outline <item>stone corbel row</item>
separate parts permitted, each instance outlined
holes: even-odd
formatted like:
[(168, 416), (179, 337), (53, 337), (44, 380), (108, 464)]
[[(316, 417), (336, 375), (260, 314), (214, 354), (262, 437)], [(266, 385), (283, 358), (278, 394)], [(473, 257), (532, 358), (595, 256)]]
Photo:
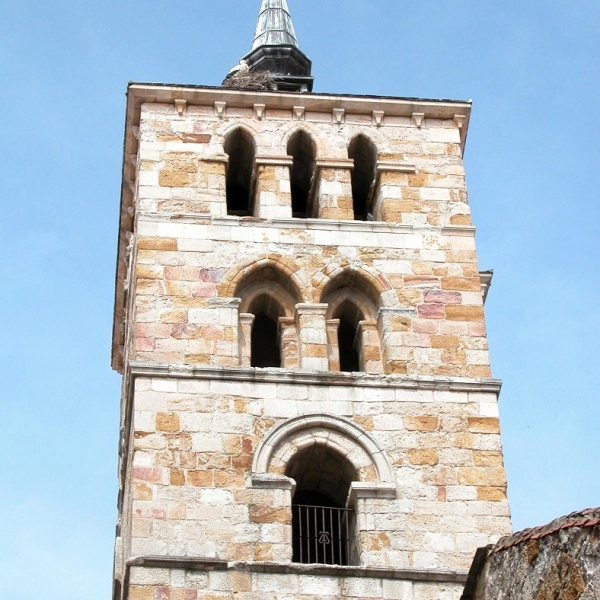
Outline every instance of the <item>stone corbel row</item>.
[[(341, 125), (346, 122), (346, 110), (342, 108), (331, 108), (332, 122), (336, 124)], [(385, 126), (385, 111), (381, 110), (374, 110), (371, 112), (372, 118), (372, 124), (377, 127)], [(217, 118), (222, 119), (226, 116), (227, 103), (224, 101), (214, 101), (214, 113)], [(267, 106), (263, 103), (254, 103), (253, 108), (254, 116), (259, 120), (263, 120), (266, 116)], [(414, 126), (420, 129), (424, 125), (426, 114), (423, 112), (413, 112), (410, 119)], [(292, 111), (292, 120), (301, 121), (305, 120), (306, 110), (305, 106), (293, 106)], [(173, 102), (179, 116), (184, 116), (187, 112), (187, 101), (183, 99), (175, 99)], [(454, 120), (459, 130), (461, 130), (468, 117), (463, 114), (455, 114)]]

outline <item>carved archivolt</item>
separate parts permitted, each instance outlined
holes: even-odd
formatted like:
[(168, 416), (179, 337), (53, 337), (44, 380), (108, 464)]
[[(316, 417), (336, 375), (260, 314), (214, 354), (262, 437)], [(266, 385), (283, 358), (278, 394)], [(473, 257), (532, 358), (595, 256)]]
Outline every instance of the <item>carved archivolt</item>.
[(341, 418), (323, 414), (301, 416), (288, 420), (271, 431), (258, 447), (253, 460), (253, 475), (282, 474), (289, 461), (299, 452), (310, 446), (318, 444), (329, 448), (343, 456), (352, 464), (363, 480), (392, 484), (394, 480), (393, 472), (389, 461), (380, 447), (368, 434), (357, 425)]
[[(293, 261), (276, 254), (272, 254), (259, 259), (251, 259), (233, 266), (225, 275), (223, 280), (219, 287), (219, 296), (224, 297), (239, 297), (240, 290), (254, 281), (262, 283), (266, 281), (272, 280), (283, 286), (297, 302), (311, 302), (312, 298), (308, 295), (310, 281), (307, 275)], [(267, 273), (270, 268), (271, 272)]]
[(338, 289), (345, 288), (358, 291), (369, 299), (377, 309), (383, 306), (390, 307), (398, 307), (399, 301), (393, 287), (386, 278), (375, 270), (365, 265), (354, 268), (347, 266), (333, 265), (325, 268), (313, 279), (313, 283), (317, 289), (316, 296), (318, 302), (324, 302), (326, 297), (332, 294)]

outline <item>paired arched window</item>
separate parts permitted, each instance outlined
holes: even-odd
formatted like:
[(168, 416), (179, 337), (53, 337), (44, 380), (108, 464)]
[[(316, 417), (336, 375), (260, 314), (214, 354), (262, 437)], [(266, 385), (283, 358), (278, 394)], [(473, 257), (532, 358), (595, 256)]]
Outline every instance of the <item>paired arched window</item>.
[(377, 149), (371, 140), (362, 134), (355, 137), (351, 142), (348, 148), (348, 157), (354, 160), (354, 167), (352, 173), (352, 188), (354, 220), (367, 220), (371, 189), (375, 181), (378, 155)]
[(255, 145), (252, 136), (242, 128), (237, 128), (227, 138), (224, 145), (224, 151), (229, 157), (226, 180), (226, 191), (227, 215), (247, 216), (252, 214), (252, 180), (255, 156)]
[(291, 190), (292, 216), (296, 218), (306, 218), (309, 214), (309, 198), (315, 166), (316, 152), (315, 144), (309, 134), (302, 130), (299, 130), (290, 137), (287, 147), (287, 154), (293, 157), (293, 162), (290, 175)]
[[(240, 299), (238, 336), (240, 362), (242, 366), (295, 368), (300, 366), (303, 347), (299, 344), (315, 344), (312, 332), (303, 337), (303, 332), (298, 330), (297, 310), (303, 299), (291, 274), (270, 263), (265, 263), (250, 270), (235, 287), (234, 295)], [(321, 342), (327, 344), (327, 362), (324, 369), (331, 371), (381, 373), (383, 369), (377, 319), (380, 306), (380, 293), (364, 275), (355, 270), (345, 270), (331, 279), (323, 289), (319, 303), (326, 306), (324, 313), (325, 340)]]

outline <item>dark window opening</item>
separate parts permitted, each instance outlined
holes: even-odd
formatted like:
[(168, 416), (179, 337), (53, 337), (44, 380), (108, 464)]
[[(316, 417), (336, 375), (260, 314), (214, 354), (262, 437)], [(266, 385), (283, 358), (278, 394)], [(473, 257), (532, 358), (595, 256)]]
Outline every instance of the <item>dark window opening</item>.
[(251, 341), (251, 367), (281, 367), (281, 360), (280, 351), (278, 343), (278, 327), (276, 322), (263, 313), (259, 313), (255, 317), (252, 328)]
[(252, 213), (251, 200), (251, 188), (255, 154), (254, 143), (250, 135), (238, 128), (227, 138), (224, 148), (225, 153), (230, 157), (227, 170), (226, 187), (227, 215), (246, 216)]
[(340, 371), (345, 372), (355, 372), (360, 371), (359, 355), (354, 346), (357, 330), (345, 316), (341, 316), (338, 332), (338, 340), (340, 367)]
[(351, 179), (353, 200), (354, 220), (367, 220), (369, 207), (368, 205), (371, 189), (375, 181), (377, 162), (377, 150), (375, 146), (369, 139), (362, 135), (360, 135), (353, 139), (349, 146), (348, 153), (349, 158), (354, 160), (354, 166)]
[(291, 184), (292, 215), (296, 218), (307, 218), (309, 209), (308, 204), (314, 170), (316, 153), (314, 144), (310, 136), (305, 132), (300, 130), (291, 137), (288, 143), (287, 149), (288, 155), (293, 156), (293, 163), (290, 174)]
[(293, 562), (347, 565), (352, 563), (354, 524), (354, 511), (346, 507), (351, 482), (357, 480), (357, 474), (353, 466), (347, 459), (330, 448), (317, 445), (302, 450), (291, 459), (285, 474), (296, 481), (296, 491), (293, 499), (292, 508)]

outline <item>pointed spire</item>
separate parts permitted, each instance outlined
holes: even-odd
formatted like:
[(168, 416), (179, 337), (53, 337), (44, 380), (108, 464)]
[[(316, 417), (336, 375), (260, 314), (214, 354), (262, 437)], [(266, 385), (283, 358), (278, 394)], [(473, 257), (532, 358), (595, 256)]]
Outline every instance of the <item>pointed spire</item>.
[(289, 9), (286, 0), (262, 0), (252, 49), (267, 45), (272, 46), (289, 45), (298, 47), (298, 44)]
[(273, 89), (282, 91), (311, 92), (314, 80), (311, 74), (311, 61), (299, 48), (288, 5), (286, 0), (262, 0), (253, 43), (251, 51), (241, 60), (239, 65), (232, 69), (223, 83), (224, 86), (250, 89)]

